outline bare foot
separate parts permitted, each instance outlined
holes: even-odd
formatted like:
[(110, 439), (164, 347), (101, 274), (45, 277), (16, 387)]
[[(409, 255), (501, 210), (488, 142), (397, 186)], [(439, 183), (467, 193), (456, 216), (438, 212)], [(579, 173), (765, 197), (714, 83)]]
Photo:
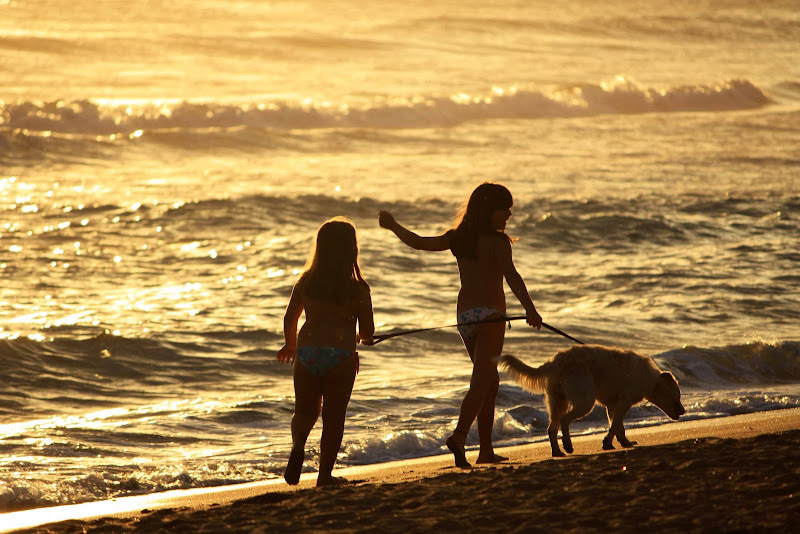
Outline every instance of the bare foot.
[(284, 474), (284, 478), (288, 484), (293, 485), (298, 484), (303, 465), (304, 455), (304, 449), (292, 449)]
[(508, 460), (508, 458), (494, 453), (486, 459), (480, 454), (475, 464), (489, 464), (500, 463)]
[(454, 456), (456, 466), (460, 468), (468, 468), (472, 466), (466, 459), (464, 447), (463, 443), (459, 444), (454, 438), (455, 433), (449, 437), (446, 441), (446, 445), (451, 452)]

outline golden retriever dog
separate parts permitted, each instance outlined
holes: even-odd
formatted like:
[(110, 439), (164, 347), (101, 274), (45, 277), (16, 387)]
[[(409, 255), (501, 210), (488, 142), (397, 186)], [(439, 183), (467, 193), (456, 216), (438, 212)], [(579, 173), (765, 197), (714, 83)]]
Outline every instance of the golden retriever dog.
[(680, 400), (681, 393), (677, 382), (670, 372), (661, 372), (651, 358), (628, 351), (600, 346), (580, 345), (561, 352), (538, 368), (532, 368), (511, 355), (502, 355), (497, 360), (500, 367), (525, 389), (535, 393), (544, 393), (549, 414), (548, 434), (553, 456), (564, 456), (557, 442), (558, 429), (561, 429), (563, 446), (567, 453), (573, 453), (573, 448), (569, 432), (570, 422), (588, 415), (596, 401), (606, 407), (610, 428), (603, 441), (603, 449), (612, 449), (615, 436), (622, 447), (631, 447), (636, 444), (626, 438), (623, 420), (631, 407), (645, 399), (654, 404), (675, 421), (686, 412)]

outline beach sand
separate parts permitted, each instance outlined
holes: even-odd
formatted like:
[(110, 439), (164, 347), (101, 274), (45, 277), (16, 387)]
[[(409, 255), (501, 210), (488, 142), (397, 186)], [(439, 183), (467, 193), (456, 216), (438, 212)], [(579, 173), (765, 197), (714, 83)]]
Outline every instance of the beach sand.
[[(314, 473), (306, 474), (296, 488), (278, 482), (249, 486), (239, 494), (216, 488), (185, 502), (164, 494), (158, 505), (135, 511), (109, 508), (101, 518), (88, 519), (76, 511), (73, 519), (17, 532), (36, 533), (195, 532), (199, 533), (366, 532), (396, 533), (441, 531), (478, 532), (537, 532), (541, 531), (630, 532), (649, 530), (660, 532), (798, 531), (800, 519), (800, 408), (628, 430), (628, 435), (640, 444), (632, 449), (601, 450), (602, 434), (580, 436), (575, 439), (575, 454), (567, 458), (551, 459), (546, 442), (497, 450), (510, 458), (506, 463), (463, 470), (452, 467), (451, 455), (340, 470), (337, 474), (349, 478), (348, 485), (316, 489)], [(474, 461), (475, 450), (467, 456)]]

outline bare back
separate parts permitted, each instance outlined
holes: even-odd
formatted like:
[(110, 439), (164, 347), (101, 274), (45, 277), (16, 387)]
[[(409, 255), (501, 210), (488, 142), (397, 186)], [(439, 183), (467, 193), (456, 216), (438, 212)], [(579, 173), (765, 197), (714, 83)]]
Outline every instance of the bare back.
[(505, 258), (506, 254), (503, 244), (506, 239), (501, 233), (494, 235), (482, 235), (478, 237), (476, 258), (457, 257), (461, 286), (458, 297), (457, 309), (459, 313), (476, 307), (490, 307), (505, 312), (506, 305), (503, 282), (507, 262)]
[(371, 303), (368, 288), (363, 283), (353, 287), (352, 295), (345, 304), (337, 304), (315, 299), (302, 292), (300, 298), (305, 314), (305, 322), (298, 333), (298, 346), (319, 346), (340, 348), (352, 351), (356, 351), (356, 327), (357, 321), (362, 329), (369, 323), (372, 329)]

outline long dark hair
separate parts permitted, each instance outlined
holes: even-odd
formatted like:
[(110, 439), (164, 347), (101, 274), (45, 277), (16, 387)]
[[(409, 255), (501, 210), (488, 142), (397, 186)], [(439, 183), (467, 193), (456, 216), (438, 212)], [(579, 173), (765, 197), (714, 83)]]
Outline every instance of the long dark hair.
[(482, 234), (499, 234), (511, 240), (504, 232), (496, 230), (492, 225), (492, 215), (495, 210), (512, 208), (513, 199), (509, 190), (500, 184), (485, 182), (478, 186), (471, 194), (466, 204), (462, 206), (456, 218), (456, 223), (451, 231), (450, 246), (453, 256), (460, 257), (475, 258), (477, 254), (477, 246), (478, 236)]
[(327, 221), (319, 228), (312, 253), (300, 278), (303, 283), (303, 292), (313, 298), (338, 304), (345, 304), (353, 297), (356, 284), (361, 283), (368, 287), (362, 275), (358, 260), (358, 247), (355, 227), (346, 217), (336, 217)]

